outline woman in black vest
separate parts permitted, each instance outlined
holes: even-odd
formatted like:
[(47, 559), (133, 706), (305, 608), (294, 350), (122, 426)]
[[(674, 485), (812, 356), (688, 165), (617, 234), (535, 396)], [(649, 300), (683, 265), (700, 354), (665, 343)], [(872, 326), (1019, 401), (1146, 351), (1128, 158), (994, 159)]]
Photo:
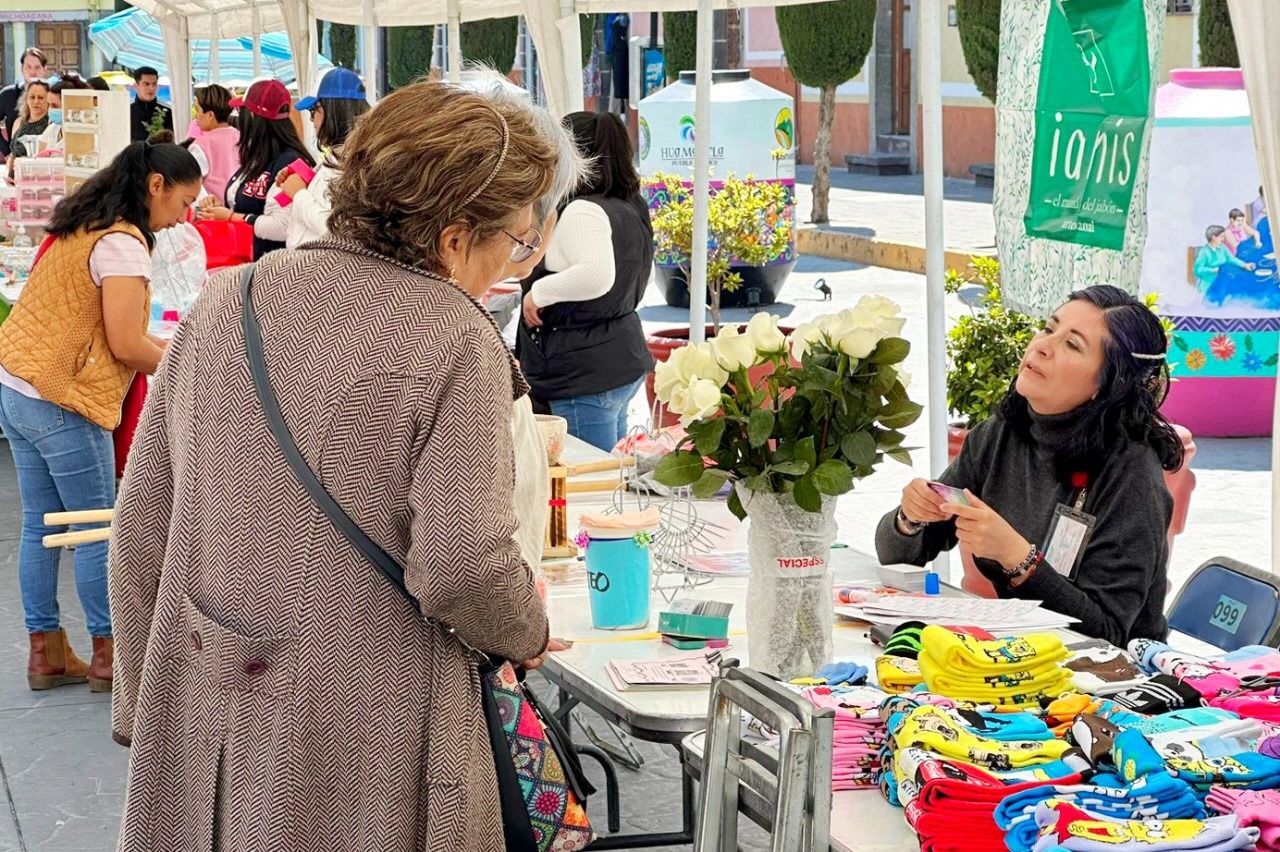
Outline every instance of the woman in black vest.
[(562, 209), (544, 259), (524, 283), (523, 319), (518, 332), (517, 353), (535, 398), (567, 421), (570, 434), (607, 451), (627, 432), (627, 408), (653, 365), (637, 310), (647, 286), (653, 261), (652, 229), (626, 129), (615, 115), (577, 111), (564, 119), (583, 154), (594, 159), (593, 173)]

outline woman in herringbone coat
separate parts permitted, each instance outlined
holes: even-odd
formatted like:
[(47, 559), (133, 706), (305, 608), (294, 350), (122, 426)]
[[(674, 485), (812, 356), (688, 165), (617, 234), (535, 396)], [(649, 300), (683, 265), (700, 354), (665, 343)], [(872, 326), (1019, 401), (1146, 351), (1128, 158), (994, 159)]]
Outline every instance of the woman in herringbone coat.
[(132, 750), (119, 849), (128, 852), (355, 850), (500, 850), (504, 841), (475, 665), (457, 638), (424, 618), (437, 620), (483, 651), (536, 665), (548, 644), (547, 618), (513, 539), (511, 401), (527, 389), (489, 317), (476, 299), (535, 238), (531, 205), (552, 186), (557, 148), (522, 109), (439, 83), (419, 83), (385, 97), (344, 147), (344, 168), (331, 187), (333, 239), (273, 254), (257, 264), (253, 288), (268, 373), (301, 453), (342, 508), (406, 569), (407, 586), (421, 604), (422, 617), (342, 537), (294, 478), (268, 429), (246, 360), (238, 270), (215, 276), (177, 333), (153, 385), (117, 504), (110, 560), (110, 591), (117, 643), (112, 735)]

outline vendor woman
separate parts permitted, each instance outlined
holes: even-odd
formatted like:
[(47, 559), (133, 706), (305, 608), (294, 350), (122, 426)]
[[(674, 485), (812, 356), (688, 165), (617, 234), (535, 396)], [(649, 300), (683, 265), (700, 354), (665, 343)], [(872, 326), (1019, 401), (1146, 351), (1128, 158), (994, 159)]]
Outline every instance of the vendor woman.
[(1132, 638), (1164, 638), (1168, 628), (1163, 612), (1166, 589), (1167, 535), (1173, 504), (1161, 473), (1181, 467), (1182, 441), (1158, 410), (1167, 387), (1166, 336), (1156, 316), (1136, 298), (1106, 284), (1073, 293), (1033, 339), (1022, 360), (1015, 380), (997, 415), (975, 428), (940, 482), (964, 491), (964, 500), (917, 478), (904, 489), (901, 505), (881, 519), (875, 539), (880, 562), (922, 565), (959, 544), (972, 555), (979, 570), (992, 582), (999, 597), (1041, 600), (1047, 608), (1079, 620), (1077, 631), (1122, 646)]

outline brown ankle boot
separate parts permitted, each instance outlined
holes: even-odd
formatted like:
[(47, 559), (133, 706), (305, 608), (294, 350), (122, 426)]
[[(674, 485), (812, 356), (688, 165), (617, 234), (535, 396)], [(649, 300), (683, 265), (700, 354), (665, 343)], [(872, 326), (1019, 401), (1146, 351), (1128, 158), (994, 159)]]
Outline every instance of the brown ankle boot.
[(90, 692), (111, 692), (113, 680), (113, 668), (114, 646), (112, 637), (96, 637), (92, 638), (93, 652), (88, 679)]
[(63, 631), (53, 631), (29, 634), (30, 647), (28, 665), (28, 683), (31, 690), (44, 690), (70, 684), (85, 683), (86, 675), (76, 676), (68, 672), (67, 665), (65, 638)]
[(86, 679), (90, 670), (90, 664), (78, 657), (71, 646), (64, 630), (61, 630), (64, 653), (66, 676)]

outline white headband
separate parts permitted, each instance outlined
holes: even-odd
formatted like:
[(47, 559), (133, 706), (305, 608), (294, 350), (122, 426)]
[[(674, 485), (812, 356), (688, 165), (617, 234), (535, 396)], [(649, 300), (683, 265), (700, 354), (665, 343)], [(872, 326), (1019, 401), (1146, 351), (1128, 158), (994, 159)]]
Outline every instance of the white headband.
[(1134, 358), (1148, 360), (1166, 360), (1166, 354), (1160, 354), (1138, 353), (1135, 352), (1131, 354)]

